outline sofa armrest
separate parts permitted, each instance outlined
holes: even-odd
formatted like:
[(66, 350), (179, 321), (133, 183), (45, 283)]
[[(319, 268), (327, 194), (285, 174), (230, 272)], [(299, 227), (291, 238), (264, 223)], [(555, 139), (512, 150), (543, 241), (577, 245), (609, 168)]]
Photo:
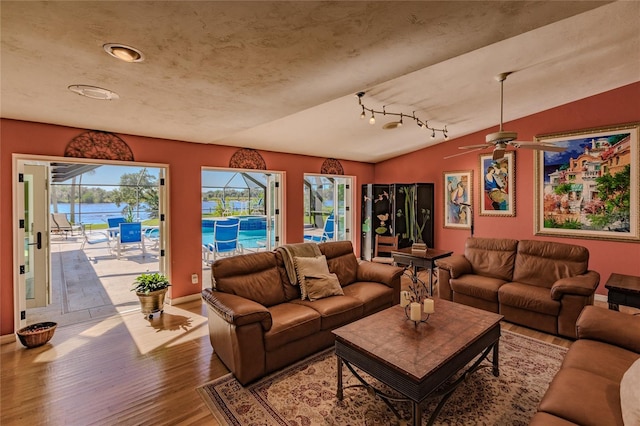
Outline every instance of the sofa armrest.
[(202, 291), (202, 298), (213, 310), (219, 316), (227, 322), (236, 326), (240, 326), (260, 322), (263, 330), (268, 331), (272, 325), (272, 319), (271, 314), (266, 307), (254, 301), (236, 295), (215, 291), (207, 288)]
[(595, 291), (599, 284), (600, 278), (600, 274), (595, 271), (587, 271), (585, 274), (577, 276), (560, 279), (553, 284), (551, 288), (551, 298), (555, 300), (560, 300), (564, 294), (569, 294), (589, 297), (595, 293)]
[(640, 316), (615, 311), (600, 307), (589, 305), (584, 308), (581, 313), (576, 324), (577, 333), (578, 339), (588, 339), (600, 341), (627, 349), (640, 354)]
[(403, 272), (403, 268), (385, 264), (366, 261), (363, 261), (358, 264), (357, 275), (357, 281), (369, 281), (382, 283), (392, 288), (395, 287), (396, 281), (399, 283), (400, 278)]
[(436, 264), (438, 268), (445, 269), (448, 271), (451, 278), (457, 278), (465, 274), (469, 274), (473, 272), (472, 265), (462, 254), (452, 255), (452, 256), (436, 260)]

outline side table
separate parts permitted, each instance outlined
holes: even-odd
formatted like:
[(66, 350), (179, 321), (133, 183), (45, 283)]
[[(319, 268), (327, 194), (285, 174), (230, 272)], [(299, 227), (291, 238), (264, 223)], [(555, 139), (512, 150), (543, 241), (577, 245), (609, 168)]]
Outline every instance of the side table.
[(608, 289), (608, 299), (609, 309), (618, 311), (620, 304), (636, 308), (640, 308), (640, 277), (614, 273), (612, 273), (604, 286)]

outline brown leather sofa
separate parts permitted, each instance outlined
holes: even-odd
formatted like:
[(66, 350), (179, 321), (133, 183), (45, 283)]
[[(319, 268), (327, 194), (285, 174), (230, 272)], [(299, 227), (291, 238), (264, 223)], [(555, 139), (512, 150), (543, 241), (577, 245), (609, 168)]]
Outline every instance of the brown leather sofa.
[(337, 274), (344, 295), (331, 296), (314, 301), (302, 300), (299, 286), (291, 285), (286, 272), (283, 251), (261, 252), (220, 259), (212, 265), (212, 289), (202, 290), (202, 297), (208, 309), (208, 320), (211, 344), (221, 360), (243, 385), (334, 344), (333, 329), (399, 303), (401, 268), (394, 266), (356, 260), (351, 242), (346, 241), (318, 243), (321, 254), (326, 256), (329, 272)]
[(545, 332), (576, 339), (575, 323), (584, 306), (593, 304), (595, 290), (599, 284), (600, 276), (597, 272), (588, 270), (589, 252), (585, 247), (546, 241), (481, 238), (470, 238), (466, 241), (464, 253), (438, 260), (438, 289), (440, 298), (502, 314), (505, 320)]
[[(623, 419), (621, 403), (621, 390), (623, 394), (627, 389), (620, 389), (623, 376), (640, 357), (640, 316), (635, 316), (594, 306), (587, 306), (582, 312), (577, 322), (578, 340), (572, 344), (563, 361), (561, 368), (552, 381), (538, 407), (538, 411), (530, 422), (532, 426), (605, 425), (623, 425)], [(630, 386), (639, 386), (637, 381)]]

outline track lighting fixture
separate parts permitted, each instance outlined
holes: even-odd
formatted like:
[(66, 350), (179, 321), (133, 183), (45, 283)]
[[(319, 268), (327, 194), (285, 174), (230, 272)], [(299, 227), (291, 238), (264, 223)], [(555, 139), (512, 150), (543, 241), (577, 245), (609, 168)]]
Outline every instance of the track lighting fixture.
[(431, 131), (431, 138), (435, 140), (436, 132), (441, 132), (445, 139), (448, 139), (448, 131), (446, 126), (441, 129), (432, 127), (428, 125), (428, 121), (423, 121), (415, 115), (415, 111), (414, 110), (411, 116), (403, 113), (399, 113), (386, 111), (386, 106), (383, 106), (382, 111), (375, 110), (371, 108), (367, 108), (362, 102), (362, 99), (366, 92), (359, 92), (355, 94), (357, 95), (359, 104), (362, 108), (361, 118), (365, 118), (366, 112), (370, 112), (371, 116), (368, 122), (372, 125), (376, 123), (375, 114), (390, 115), (399, 117), (398, 121), (387, 123), (382, 127), (385, 129), (391, 129), (403, 126), (403, 118), (406, 117), (414, 120), (419, 127)]

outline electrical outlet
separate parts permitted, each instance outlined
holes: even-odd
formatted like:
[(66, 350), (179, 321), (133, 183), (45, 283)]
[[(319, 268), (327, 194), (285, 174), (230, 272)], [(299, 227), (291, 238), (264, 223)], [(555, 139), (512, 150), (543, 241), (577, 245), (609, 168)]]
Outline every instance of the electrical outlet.
[(192, 284), (198, 284), (199, 281), (197, 273), (193, 273), (191, 277), (191, 280)]

